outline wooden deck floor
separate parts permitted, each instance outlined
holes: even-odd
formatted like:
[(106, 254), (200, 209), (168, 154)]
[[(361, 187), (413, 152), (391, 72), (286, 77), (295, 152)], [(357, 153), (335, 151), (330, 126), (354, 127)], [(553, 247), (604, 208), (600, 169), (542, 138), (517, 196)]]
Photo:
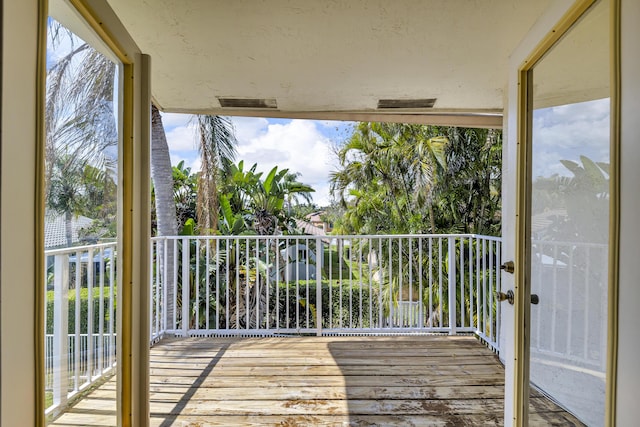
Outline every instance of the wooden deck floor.
[[(416, 336), (410, 337), (326, 337), (232, 339), (202, 338), (166, 340), (151, 349), (150, 396), (151, 426), (227, 426), (250, 425), (305, 426), (439, 426), (502, 425), (503, 415), (504, 369), (494, 354), (472, 337)], [(113, 379), (96, 390), (51, 424), (57, 426), (115, 426), (115, 383)], [(579, 426), (580, 422), (535, 391), (531, 400), (531, 425)]]

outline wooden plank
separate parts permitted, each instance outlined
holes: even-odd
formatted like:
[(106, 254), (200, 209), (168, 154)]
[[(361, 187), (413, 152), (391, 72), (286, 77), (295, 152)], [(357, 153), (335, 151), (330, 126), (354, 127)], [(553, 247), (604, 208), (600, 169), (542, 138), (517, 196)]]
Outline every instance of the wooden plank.
[(162, 402), (154, 402), (150, 412), (154, 415), (164, 414), (173, 415), (194, 415), (198, 416), (221, 415), (301, 415), (312, 414), (343, 415), (356, 414), (365, 415), (369, 414), (386, 415), (411, 415), (472, 414), (487, 412), (503, 412), (503, 399), (495, 399), (437, 400), (367, 400), (351, 399), (347, 401), (343, 400), (304, 399), (284, 400), (275, 400), (267, 399), (260, 401), (226, 401), (213, 403), (206, 401), (189, 401), (184, 404), (177, 404)]
[[(494, 354), (472, 337), (423, 336), (343, 337), (261, 338), (197, 338), (165, 340), (151, 349), (150, 396), (151, 426), (198, 426), (267, 425), (290, 426), (305, 425), (324, 426), (347, 425), (500, 425), (503, 417), (504, 370)], [(116, 382), (111, 379), (51, 425), (61, 426), (80, 426), (115, 425)], [(576, 419), (532, 390), (531, 425), (581, 425)]]
[(416, 416), (406, 415), (305, 415), (280, 416), (250, 415), (226, 416), (175, 416), (165, 417), (151, 416), (150, 427), (160, 427), (175, 426), (186, 427), (245, 426), (249, 427), (266, 426), (296, 427), (301, 426), (329, 427), (344, 426), (448, 426), (502, 425), (502, 414), (499, 418), (493, 414), (482, 414), (466, 415), (461, 416), (444, 414), (435, 416), (425, 415)]
[(305, 356), (297, 355), (281, 355), (254, 357), (256, 356), (234, 356), (212, 357), (202, 356), (180, 357), (154, 357), (151, 361), (154, 367), (163, 368), (170, 368), (174, 366), (191, 366), (204, 368), (212, 363), (231, 365), (247, 365), (251, 364), (263, 366), (272, 366), (282, 364), (281, 360), (286, 359), (288, 365), (360, 365), (364, 364), (371, 365), (439, 365), (491, 365), (496, 366), (496, 361), (491, 357), (473, 355), (453, 356), (437, 356), (425, 357), (421, 356), (381, 355), (372, 352), (364, 356), (342, 357), (334, 357), (322, 354)]
[[(302, 366), (229, 366), (222, 364), (213, 366), (208, 375), (219, 376), (256, 375), (290, 375), (295, 376), (306, 375), (310, 376), (329, 375), (374, 375), (378, 376), (391, 375), (434, 375), (467, 376), (487, 374), (504, 375), (504, 370), (496, 366), (488, 365), (468, 365), (463, 370), (453, 366), (442, 366), (438, 367), (402, 365), (390, 366), (371, 366), (367, 365), (341, 366), (330, 365)], [(151, 367), (151, 376), (166, 376), (201, 377), (203, 368), (175, 368), (171, 369)]]
[[(391, 376), (380, 376), (362, 375), (345, 377), (341, 375), (314, 377), (286, 376), (264, 376), (240, 375), (238, 376), (225, 376), (207, 377), (196, 383), (202, 387), (266, 387), (270, 386), (277, 387), (311, 387), (325, 385), (375, 386), (380, 384), (399, 386), (460, 385), (504, 385), (504, 378), (492, 375), (461, 377), (453, 377), (445, 376), (439, 377)], [(186, 377), (168, 376), (164, 377), (152, 376), (150, 384), (160, 386), (169, 384), (178, 385), (193, 385), (195, 382), (193, 377)]]
[[(175, 402), (189, 392), (190, 400), (261, 400), (268, 396), (274, 399), (439, 399), (468, 398), (472, 399), (483, 398), (503, 398), (503, 390), (501, 386), (487, 386), (483, 385), (473, 386), (408, 387), (404, 386), (375, 386), (371, 387), (359, 386), (349, 386), (283, 387), (244, 387), (242, 394), (238, 393), (238, 387), (207, 387), (169, 386), (151, 386), (149, 400), (154, 401)], [(91, 394), (90, 398), (101, 399), (115, 399), (115, 391), (101, 388)]]

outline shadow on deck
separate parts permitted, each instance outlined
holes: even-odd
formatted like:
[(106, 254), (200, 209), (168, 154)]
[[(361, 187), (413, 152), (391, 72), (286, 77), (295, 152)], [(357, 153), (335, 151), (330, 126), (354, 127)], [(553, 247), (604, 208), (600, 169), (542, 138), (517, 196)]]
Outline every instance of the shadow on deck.
[[(503, 420), (504, 369), (495, 355), (471, 336), (392, 336), (383, 337), (213, 338), (167, 339), (151, 349), (150, 396), (151, 426), (226, 426), (249, 425), (307, 426), (362, 426), (377, 425), (434, 426), (501, 425)], [(115, 381), (111, 380), (94, 391), (51, 425), (115, 426)], [(538, 393), (532, 391), (530, 425), (582, 426), (578, 420)]]

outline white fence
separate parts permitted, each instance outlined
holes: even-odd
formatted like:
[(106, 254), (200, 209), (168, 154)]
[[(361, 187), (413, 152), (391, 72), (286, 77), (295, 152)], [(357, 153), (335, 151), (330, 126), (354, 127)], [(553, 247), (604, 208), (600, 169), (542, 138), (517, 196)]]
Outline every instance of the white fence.
[(544, 241), (534, 240), (532, 244), (532, 293), (540, 295), (540, 304), (531, 308), (531, 357), (547, 361), (557, 362), (583, 370), (587, 369), (604, 375), (606, 368), (608, 267), (608, 246), (604, 244)]
[(116, 243), (94, 245), (45, 251), (46, 266), (46, 275), (44, 282), (46, 287), (45, 314), (45, 372), (46, 414), (53, 416), (65, 409), (68, 400), (91, 384), (106, 375), (111, 374), (116, 361), (116, 259)]
[(178, 336), (211, 336), (232, 335), (255, 336), (289, 334), (333, 335), (337, 334), (476, 333), (494, 350), (498, 349), (499, 309), (493, 292), (500, 289), (500, 238), (475, 235), (373, 235), (369, 236), (190, 236), (152, 238), (150, 325), (152, 343), (166, 334)]

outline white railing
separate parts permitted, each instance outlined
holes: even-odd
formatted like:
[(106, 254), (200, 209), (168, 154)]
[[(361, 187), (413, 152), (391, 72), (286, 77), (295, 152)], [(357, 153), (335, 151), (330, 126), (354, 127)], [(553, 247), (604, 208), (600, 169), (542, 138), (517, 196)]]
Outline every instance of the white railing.
[(181, 336), (312, 334), (320, 335), (353, 334), (442, 333), (475, 333), (493, 349), (498, 351), (499, 309), (493, 292), (500, 289), (500, 270), (501, 238), (475, 235), (373, 235), (369, 236), (190, 236), (152, 238), (150, 333), (153, 343), (166, 334)]
[(116, 243), (108, 243), (94, 245), (51, 250), (45, 251), (46, 269), (45, 285), (46, 289), (45, 312), (45, 385), (46, 415), (55, 416), (66, 408), (68, 400), (102, 377), (112, 374), (116, 359), (116, 308), (115, 304), (116, 292)]
[(564, 366), (574, 366), (579, 369), (600, 373), (603, 377), (606, 370), (608, 252), (608, 245), (604, 244), (532, 240), (532, 263), (531, 292), (540, 296), (540, 304), (531, 307), (531, 353), (533, 358), (560, 363)]

